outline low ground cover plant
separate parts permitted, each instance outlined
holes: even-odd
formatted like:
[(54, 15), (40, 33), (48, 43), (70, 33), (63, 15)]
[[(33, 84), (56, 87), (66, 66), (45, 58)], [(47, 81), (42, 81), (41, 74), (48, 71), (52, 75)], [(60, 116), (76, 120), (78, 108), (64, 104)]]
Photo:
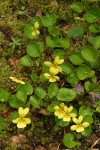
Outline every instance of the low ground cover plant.
[[(78, 25), (73, 25), (66, 31), (62, 32), (60, 25), (57, 22), (57, 16), (51, 12), (47, 12), (43, 17), (36, 16), (28, 23), (24, 26), (24, 35), (29, 39), (29, 43), (27, 45), (25, 54), (20, 59), (19, 68), (26, 68), (29, 72), (29, 80), (16, 78), (15, 76), (10, 76), (9, 80), (16, 83), (16, 86), (11, 93), (5, 89), (0, 88), (0, 104), (6, 104), (14, 110), (10, 114), (10, 121), (15, 127), (17, 124), (17, 128), (25, 128), (27, 125), (29, 129), (33, 120), (30, 109), (35, 110), (44, 109), (45, 113), (55, 118), (55, 124), (65, 130), (65, 134), (63, 136), (63, 141), (64, 145), (68, 148), (78, 148), (82, 145), (81, 141), (87, 137), (91, 136), (93, 132), (93, 126), (96, 114), (99, 114), (100, 110), (100, 86), (97, 74), (100, 70), (100, 35), (89, 36), (85, 34), (86, 29), (82, 26)], [(89, 23), (89, 32), (97, 33), (100, 32), (100, 28), (96, 23), (98, 20), (99, 16), (95, 14), (91, 14), (92, 7), (90, 6), (87, 10), (82, 20)], [(82, 42), (81, 46), (73, 51), (69, 51), (73, 40), (83, 38), (84, 35), (86, 39), (85, 46)], [(84, 9), (81, 2), (73, 2), (70, 6), (71, 9), (77, 13), (80, 14)], [(2, 130), (5, 122), (5, 118), (0, 117), (1, 124), (0, 125), (0, 130)], [(16, 43), (16, 42), (12, 44), (13, 53)], [(95, 12), (100, 12), (98, 8)], [(82, 19), (77, 17), (74, 19)], [(18, 41), (18, 45), (20, 45), (19, 40)]]

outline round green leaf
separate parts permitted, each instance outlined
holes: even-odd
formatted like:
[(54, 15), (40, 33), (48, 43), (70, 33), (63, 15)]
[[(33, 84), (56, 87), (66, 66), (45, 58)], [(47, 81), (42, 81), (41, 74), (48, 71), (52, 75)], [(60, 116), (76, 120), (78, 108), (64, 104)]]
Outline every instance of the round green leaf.
[(24, 102), (23, 102), (16, 97), (16, 95), (13, 95), (10, 100), (9, 102), (10, 106), (14, 108), (18, 108), (24, 106)]
[(97, 49), (100, 48), (100, 36), (96, 36), (94, 39), (93, 45), (95, 46), (93, 47)]
[(35, 94), (39, 97), (43, 99), (44, 97), (45, 99), (46, 93), (46, 92), (43, 88), (39, 87), (36, 87), (35, 92)]
[(49, 34), (53, 36), (54, 37), (58, 36), (56, 37), (58, 37), (60, 33), (59, 28), (60, 27), (55, 26), (57, 27), (52, 26), (54, 27), (50, 26), (49, 25), (48, 30)]
[(45, 14), (47, 15), (41, 18), (41, 19), (43, 26), (47, 27), (52, 26), (56, 23), (57, 17), (56, 18), (55, 14), (49, 12)]
[(31, 78), (33, 82), (36, 82), (37, 80), (37, 75), (34, 71), (31, 75)]
[(95, 24), (91, 24), (89, 27), (90, 32), (96, 33), (100, 32), (100, 26), (99, 26)]
[(41, 101), (39, 97), (35, 95), (32, 96), (31, 95), (29, 101), (31, 105), (35, 108), (39, 108), (40, 107), (40, 103)]
[(47, 46), (52, 48), (56, 47), (56, 42), (49, 36), (47, 36), (46, 39), (46, 44)]
[(62, 69), (62, 71), (66, 74), (71, 74), (72, 70), (73, 72), (73, 67), (70, 63), (64, 62), (64, 63), (60, 65)]
[(86, 81), (84, 85), (86, 91), (89, 92), (90, 90), (91, 82), (90, 81)]
[(68, 76), (66, 80), (68, 80), (66, 81), (72, 85), (70, 86), (74, 86), (78, 84), (79, 80), (76, 73), (76, 70), (72, 70), (74, 71)]
[(81, 37), (84, 35), (84, 27), (82, 26), (72, 26), (68, 31), (69, 38), (70, 37), (74, 38)]
[(83, 64), (81, 65), (77, 68), (77, 76), (80, 80), (84, 80), (84, 79), (93, 77), (95, 73), (95, 72), (90, 69), (87, 65)]
[(76, 65), (79, 65), (83, 63), (84, 61), (81, 55), (79, 54), (81, 53), (74, 53), (70, 56), (69, 57), (69, 58), (72, 63)]
[(84, 132), (80, 133), (83, 135), (81, 136), (87, 137), (91, 135), (92, 131), (92, 130), (90, 126), (86, 128), (85, 127)]
[(81, 13), (83, 11), (83, 7), (82, 3), (77, 1), (78, 2), (73, 2), (70, 6), (72, 9), (78, 13)]
[(100, 113), (100, 105), (98, 105), (96, 109), (96, 112)]
[(0, 88), (0, 101), (2, 102), (6, 102), (9, 98), (10, 94), (11, 93), (7, 91), (2, 88)]
[(67, 88), (62, 88), (58, 91), (57, 98), (58, 100), (63, 101), (67, 101), (67, 102), (71, 101), (76, 97), (76, 93), (72, 90)]
[(59, 56), (60, 58), (64, 58), (65, 54), (66, 56), (66, 51), (61, 49), (57, 49), (53, 51), (53, 57), (56, 58), (54, 57)]
[(35, 43), (31, 43), (33, 44), (28, 44), (27, 47), (27, 54), (32, 57), (39, 57), (41, 53), (41, 52), (37, 44)]
[(57, 93), (59, 89), (56, 83), (51, 83), (48, 87), (48, 94), (49, 98), (52, 98), (57, 95)]
[(63, 140), (65, 146), (69, 148), (74, 148), (77, 144), (78, 143), (74, 141), (74, 135), (70, 133), (66, 134), (65, 133)]
[(90, 124), (94, 123), (93, 122), (93, 117), (88, 115), (85, 115), (84, 120), (83, 118), (83, 122), (88, 122)]
[(35, 35), (32, 35), (34, 25), (33, 27), (33, 25), (29, 23), (30, 24), (26, 24), (24, 28), (24, 32), (26, 36), (30, 39), (35, 39), (39, 36)]
[(87, 116), (92, 116), (93, 114), (93, 110), (89, 107), (81, 106), (79, 110), (79, 115), (80, 115), (84, 116), (85, 119), (85, 116), (89, 115)]
[(86, 47), (81, 50), (81, 54), (85, 60), (89, 61), (90, 62), (94, 62), (97, 58), (99, 52), (97, 51), (99, 50), (97, 50), (92, 47)]
[(29, 66), (27, 67), (32, 66), (32, 62), (31, 58), (27, 55), (23, 56), (20, 60), (20, 63), (24, 66)]
[(89, 7), (88, 8), (86, 12), (85, 17), (85, 18), (87, 22), (92, 23), (96, 22), (99, 18), (100, 20), (100, 8), (98, 7), (91, 6)]
[(16, 94), (16, 96), (20, 101), (25, 102), (26, 102), (27, 96), (26, 90), (24, 88), (20, 88)]
[(62, 47), (62, 48), (66, 49), (70, 47), (70, 42), (68, 38), (63, 38), (59, 39), (57, 43), (58, 47)]

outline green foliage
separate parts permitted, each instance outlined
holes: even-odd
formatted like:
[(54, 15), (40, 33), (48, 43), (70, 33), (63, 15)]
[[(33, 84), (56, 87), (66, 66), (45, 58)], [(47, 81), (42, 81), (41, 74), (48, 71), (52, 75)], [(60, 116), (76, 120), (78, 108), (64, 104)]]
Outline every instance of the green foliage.
[(27, 55), (23, 56), (20, 60), (20, 63), (24, 66), (29, 66), (27, 67), (32, 66), (32, 62), (31, 58)]
[(70, 133), (66, 134), (65, 133), (63, 140), (65, 146), (69, 148), (74, 148), (76, 146), (80, 146), (80, 142), (78, 142), (74, 141), (74, 135)]
[(78, 13), (81, 13), (83, 11), (83, 7), (82, 3), (77, 1), (78, 2), (73, 2), (70, 6), (72, 9)]
[(72, 64), (65, 62), (64, 63), (59, 66), (61, 66), (64, 73), (67, 74), (71, 74), (72, 70), (73, 72), (73, 68)]
[(57, 99), (60, 101), (65, 101), (69, 102), (73, 100), (76, 96), (76, 92), (75, 94), (74, 90), (66, 88), (62, 88), (60, 89), (59, 90), (57, 95)]
[(35, 108), (39, 108), (42, 103), (42, 101), (37, 95), (33, 95), (32, 97), (31, 95), (29, 101), (31, 105)]
[(95, 73), (94, 71), (89, 68), (90, 67), (84, 64), (80, 65), (77, 69), (77, 76), (80, 80), (84, 80), (84, 79), (93, 77)]
[(59, 89), (57, 85), (58, 84), (52, 83), (48, 86), (48, 94), (49, 98), (53, 98), (55, 96), (56, 97)]
[(99, 20), (100, 18), (100, 8), (98, 7), (90, 6), (90, 8), (89, 6), (86, 12), (85, 17), (85, 18), (88, 23), (93, 23)]
[(81, 53), (73, 53), (69, 58), (72, 63), (76, 65), (79, 65), (83, 63), (84, 61), (84, 60), (80, 54)]
[(27, 47), (27, 54), (32, 57), (39, 57), (42, 52), (43, 52), (44, 48), (44, 44), (41, 42), (35, 42), (31, 44), (28, 44)]
[(5, 127), (5, 121), (3, 117), (0, 117), (0, 131), (4, 129)]
[(35, 94), (39, 97), (43, 99), (44, 97), (45, 99), (46, 93), (44, 89), (40, 87), (36, 87), (35, 92)]
[(5, 102), (8, 101), (10, 94), (11, 93), (7, 91), (2, 88), (0, 88), (0, 100), (1, 102)]
[(86, 116), (88, 115), (91, 116), (93, 115), (93, 110), (89, 107), (81, 106), (79, 110), (79, 115)]
[(17, 95), (12, 95), (12, 97), (11, 97), (9, 102), (10, 106), (14, 108), (18, 108), (24, 106), (25, 105), (23, 101), (19, 100), (16, 96)]
[[(61, 128), (66, 127), (67, 135), (66, 133), (63, 139), (64, 145), (68, 148), (80, 147), (80, 137), (82, 141), (82, 138), (90, 136), (92, 132), (92, 125), (94, 125), (94, 121), (93, 119), (94, 113), (100, 113), (100, 92), (99, 77), (98, 73), (100, 70), (99, 52), (100, 44), (100, 38), (99, 34), (100, 30), (99, 26), (100, 12), (100, 8), (91, 3), (99, 0), (88, 0), (91, 4), (91, 6), (87, 7), (84, 6), (85, 2), (81, 2), (75, 1), (70, 4), (69, 9), (73, 14), (73, 16), (70, 16), (71, 21), (67, 18), (67, 23), (63, 24), (62, 22), (57, 21), (57, 16), (51, 12), (47, 12), (45, 16), (44, 15), (40, 17), (38, 16), (33, 17), (33, 19), (25, 25), (24, 30), (25, 35), (29, 38), (26, 42), (30, 42), (26, 46), (26, 51), (22, 52), (22, 56), (20, 59), (20, 64), (18, 69), (22, 69), (23, 75), (25, 78), (20, 79), (26, 82), (25, 83), (19, 82), (13, 81), (13, 86), (8, 90), (12, 92), (9, 92), (1, 87), (0, 90), (0, 112), (5, 109), (6, 105), (14, 109), (10, 112), (10, 119), (11, 121), (18, 118), (18, 112), (13, 110), (20, 107), (30, 107), (37, 114), (39, 113), (38, 110), (43, 110), (42, 115), (55, 115), (55, 122), (58, 130), (59, 126)], [(73, 131), (69, 130), (73, 122), (73, 112), (76, 117), (83, 116), (83, 123), (85, 122), (89, 124), (89, 127), (84, 128), (82, 132), (77, 134), (77, 130)], [(19, 39), (13, 37), (11, 45), (13, 49), (17, 46), (21, 45)], [(0, 130), (4, 129), (5, 121), (2, 116), (0, 119)], [(69, 121), (63, 121), (62, 116), (67, 117), (71, 116)], [(55, 77), (60, 79), (55, 81), (57, 83), (49, 83), (53, 81)], [(56, 69), (60, 70), (57, 74), (50, 70), (56, 70)], [(11, 50), (8, 56), (10, 56), (15, 53)], [(47, 80), (44, 75), (46, 72), (47, 76)], [(73, 23), (69, 25), (70, 22), (74, 22), (74, 26)], [(34, 35), (34, 30), (37, 32)], [(45, 60), (48, 65), (45, 65)], [(83, 17), (83, 10), (85, 15)], [(52, 80), (50, 82), (49, 76)], [(91, 45), (87, 45), (88, 42)], [(2, 64), (0, 66), (2, 69)], [(4, 74), (6, 73), (4, 70)], [(1, 82), (0, 85), (2, 87)], [(76, 92), (81, 91), (83, 92)]]
[(69, 38), (70, 37), (75, 38), (82, 37), (84, 34), (84, 27), (82, 26), (72, 26), (68, 31)]
[(47, 27), (52, 26), (56, 23), (57, 17), (53, 14), (49, 12), (50, 13), (46, 13), (46, 16), (42, 17), (41, 21), (42, 21), (43, 26)]
[(90, 47), (89, 46), (84, 48), (81, 50), (81, 53), (83, 57), (86, 61), (93, 62), (96, 60), (99, 53), (98, 50), (94, 49), (96, 48)]
[(32, 94), (33, 92), (33, 88), (31, 84), (30, 83), (26, 83), (22, 85), (21, 85), (18, 90), (16, 94), (16, 97), (23, 102), (26, 102), (27, 98), (27, 96)]

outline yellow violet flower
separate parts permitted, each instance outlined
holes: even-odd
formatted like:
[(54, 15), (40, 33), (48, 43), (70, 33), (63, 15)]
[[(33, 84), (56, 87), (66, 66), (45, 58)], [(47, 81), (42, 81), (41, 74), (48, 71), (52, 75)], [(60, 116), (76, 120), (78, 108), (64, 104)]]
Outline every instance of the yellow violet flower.
[(59, 77), (54, 74), (50, 73), (52, 74), (47, 73), (44, 73), (45, 78), (49, 79), (49, 82), (55, 82), (60, 79)]
[(63, 119), (63, 121), (68, 121), (68, 123), (71, 119), (72, 118), (77, 116), (75, 115), (77, 114), (73, 113), (72, 114), (73, 106), (71, 106), (68, 108), (63, 102), (62, 104), (61, 102), (60, 107), (59, 106), (55, 106), (54, 109), (56, 110), (54, 114), (55, 114), (55, 117), (56, 115), (59, 119)]
[(83, 132), (85, 130), (83, 129), (89, 126), (89, 123), (87, 122), (83, 122), (82, 124), (83, 118), (83, 116), (79, 116), (77, 120), (77, 118), (73, 118), (73, 122), (77, 123), (75, 124), (77, 125), (72, 125), (71, 128), (71, 130), (76, 130), (76, 132)]
[(25, 82), (14, 77), (10, 76), (9, 78), (13, 81), (17, 83), (24, 84), (25, 84)]
[(36, 36), (34, 35), (39, 35), (40, 33), (38, 29), (39, 27), (39, 23), (37, 22), (35, 22), (32, 34), (32, 35)]
[(13, 123), (17, 124), (17, 127), (20, 128), (25, 128), (27, 124), (30, 124), (31, 122), (30, 118), (25, 118), (25, 117), (28, 113), (29, 112), (29, 108), (22, 109), (24, 108), (20, 107), (18, 110), (19, 116), (20, 117), (14, 120), (13, 119)]
[(64, 59), (60, 59), (59, 56), (56, 56), (54, 60), (54, 63), (48, 62), (50, 61), (45, 61), (44, 63), (45, 65), (50, 67), (50, 72), (54, 73), (52, 74), (58, 74), (56, 73), (62, 72), (62, 68), (59, 66), (58, 65), (63, 63), (64, 61)]

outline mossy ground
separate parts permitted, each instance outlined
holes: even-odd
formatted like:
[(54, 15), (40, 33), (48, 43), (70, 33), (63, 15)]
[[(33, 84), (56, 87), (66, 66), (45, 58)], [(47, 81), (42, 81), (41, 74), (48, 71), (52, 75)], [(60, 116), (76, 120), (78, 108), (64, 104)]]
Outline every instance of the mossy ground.
[[(28, 78), (28, 73), (23, 73), (23, 72), (20, 67), (21, 66), (17, 66), (17, 62), (19, 61), (20, 57), (24, 55), (25, 53), (26, 46), (28, 41), (24, 35), (23, 32), (23, 28), (25, 24), (29, 21), (35, 16), (38, 11), (39, 14), (40, 10), (45, 15), (46, 11), (51, 10), (58, 16), (58, 21), (61, 26), (67, 24), (72, 23), (73, 13), (68, 7), (69, 1), (63, 0), (47, 0), (43, 1), (39, 0), (1, 0), (0, 3), (0, 12), (1, 16), (0, 23), (0, 46), (1, 44), (0, 51), (0, 87), (2, 87), (10, 91), (15, 85), (12, 84), (9, 80), (9, 76), (14, 76), (19, 77)], [(18, 129), (9, 122), (9, 120), (8, 116), (11, 110), (9, 110), (8, 106), (6, 106), (7, 112), (4, 112), (0, 114), (5, 117), (8, 123), (2, 131), (0, 131), (0, 150), (32, 150), (36, 149), (37, 150), (42, 150), (44, 146), (46, 148), (45, 149), (49, 150), (57, 149), (57, 144), (58, 146), (60, 142), (60, 149), (64, 149), (62, 142), (64, 131), (54, 123), (54, 116), (47, 116), (40, 114), (37, 112), (32, 114), (33, 122), (32, 127), (28, 126), (25, 130), (20, 130)], [(11, 49), (10, 43), (12, 42), (12, 38), (16, 38), (16, 37), (21, 40), (21, 44), (20, 46), (16, 45), (14, 51), (13, 55), (10, 55), (9, 52)], [(87, 150), (90, 146), (92, 144), (91, 140), (97, 138), (94, 133), (91, 137), (91, 139), (86, 138), (81, 149)], [(75, 45), (70, 48), (70, 52), (71, 52), (79, 47), (81, 47), (80, 40), (82, 39), (80, 39), (76, 41), (72, 41), (72, 45)], [(98, 115), (96, 120), (95, 118), (95, 121), (99, 122), (98, 117)], [(51, 149), (50, 148), (50, 144), (52, 144), (53, 148)], [(83, 42), (83, 46), (85, 42), (85, 40), (84, 39)], [(43, 147), (39, 149), (38, 146), (39, 146)], [(20, 139), (19, 135), (22, 135)], [(98, 137), (98, 132), (97, 135)]]

